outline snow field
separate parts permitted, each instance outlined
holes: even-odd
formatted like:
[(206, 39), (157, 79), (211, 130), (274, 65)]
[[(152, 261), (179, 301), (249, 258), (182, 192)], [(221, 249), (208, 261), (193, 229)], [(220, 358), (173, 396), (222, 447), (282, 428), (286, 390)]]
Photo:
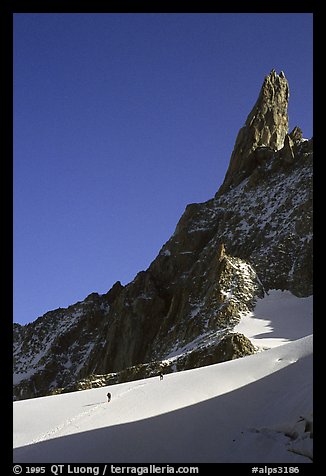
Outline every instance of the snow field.
[(288, 291), (272, 290), (262, 299), (257, 302), (254, 312), (243, 316), (239, 324), (234, 328), (234, 332), (242, 333), (251, 340), (252, 343), (260, 349), (271, 348), (290, 341), (312, 334), (313, 330), (313, 297), (297, 298)]
[[(312, 336), (298, 337), (310, 328), (303, 316), (308, 314), (311, 323), (311, 298), (302, 300), (287, 293), (281, 295), (275, 291), (256, 304), (255, 317), (247, 316), (247, 326), (244, 318), (243, 330), (264, 341), (266, 334), (271, 336), (262, 345), (273, 348), (244, 358), (164, 376), (163, 382), (157, 377), (105, 387), (54, 396), (14, 402), (14, 462), (90, 463), (94, 462), (141, 463), (257, 462), (311, 462), (312, 442), (307, 426), (312, 414)], [(297, 317), (296, 326), (284, 324), (288, 316)], [(107, 403), (106, 394), (109, 390), (113, 396), (111, 402)], [(282, 338), (280, 329), (287, 330)], [(284, 322), (283, 328), (276, 322)]]

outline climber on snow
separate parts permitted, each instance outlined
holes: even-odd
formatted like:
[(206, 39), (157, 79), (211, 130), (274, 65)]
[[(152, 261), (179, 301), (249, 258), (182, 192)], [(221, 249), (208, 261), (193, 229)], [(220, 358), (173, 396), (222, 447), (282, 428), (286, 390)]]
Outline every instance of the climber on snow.
[(111, 400), (111, 394), (109, 391), (107, 394), (108, 402), (112, 401)]

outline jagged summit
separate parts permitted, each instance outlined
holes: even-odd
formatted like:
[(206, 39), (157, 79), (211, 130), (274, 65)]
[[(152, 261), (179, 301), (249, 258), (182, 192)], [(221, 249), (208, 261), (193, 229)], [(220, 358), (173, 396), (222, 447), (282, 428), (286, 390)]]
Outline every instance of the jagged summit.
[(288, 114), (287, 114), (289, 95), (289, 85), (282, 70), (278, 76), (274, 68), (270, 74), (265, 77), (259, 96), (243, 127), (239, 131), (231, 157), (229, 166), (223, 183), (217, 194), (222, 194), (233, 185), (237, 185), (252, 172), (257, 163), (254, 151), (258, 148), (263, 147), (273, 152), (282, 148), (288, 131)]

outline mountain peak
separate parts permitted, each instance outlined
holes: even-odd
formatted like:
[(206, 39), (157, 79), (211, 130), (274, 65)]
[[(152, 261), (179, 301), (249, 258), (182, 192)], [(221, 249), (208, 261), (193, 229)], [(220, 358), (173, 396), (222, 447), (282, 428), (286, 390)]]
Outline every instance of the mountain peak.
[(289, 95), (289, 89), (288, 82), (282, 70), (278, 76), (274, 69), (265, 78), (257, 100), (253, 108), (247, 118), (245, 124), (239, 131), (224, 181), (218, 193), (219, 196), (233, 185), (237, 185), (253, 171), (256, 165), (253, 152), (259, 147), (265, 147), (273, 151), (279, 150), (283, 147), (285, 137), (288, 132), (288, 114), (287, 114)]
[(119, 281), (105, 294), (92, 293), (83, 301), (47, 313), (26, 326), (14, 326), (14, 399), (22, 399), (100, 386), (157, 375), (163, 369), (167, 373), (213, 364), (251, 354), (256, 350), (248, 336), (239, 334), (238, 325), (252, 315), (257, 303), (271, 290), (287, 290), (301, 298), (311, 296), (313, 287), (313, 246), (312, 209), (313, 141), (302, 140), (302, 130), (297, 126), (287, 135), (287, 117), (288, 87), (284, 74), (272, 71), (265, 80), (256, 103), (237, 139), (225, 185), (227, 192), (205, 202), (188, 205), (178, 223), (172, 236), (163, 246), (147, 270), (139, 272), (132, 282), (123, 286)]

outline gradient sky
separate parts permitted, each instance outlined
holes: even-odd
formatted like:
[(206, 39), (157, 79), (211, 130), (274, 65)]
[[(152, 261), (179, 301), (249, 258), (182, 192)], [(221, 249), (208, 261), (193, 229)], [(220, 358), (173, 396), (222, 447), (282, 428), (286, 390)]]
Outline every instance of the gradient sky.
[(92, 292), (106, 293), (117, 280), (127, 285), (139, 271), (146, 269), (172, 234), (187, 204), (211, 199), (223, 181), (238, 131), (243, 125), (258, 96), (264, 77), (274, 68), (277, 72), (284, 71), (290, 85), (289, 128), (299, 125), (305, 138), (312, 137), (312, 14), (237, 13), (105, 14), (42, 14), (14, 14), (14, 322), (29, 323), (50, 310), (67, 306), (83, 299)]

